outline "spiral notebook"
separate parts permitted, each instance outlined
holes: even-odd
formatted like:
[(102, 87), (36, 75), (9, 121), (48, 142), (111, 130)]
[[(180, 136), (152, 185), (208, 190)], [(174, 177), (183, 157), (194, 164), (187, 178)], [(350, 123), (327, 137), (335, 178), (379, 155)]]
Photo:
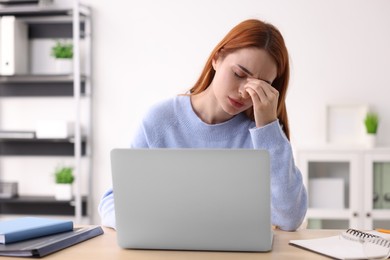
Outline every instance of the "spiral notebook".
[(390, 252), (390, 235), (388, 234), (380, 233), (376, 231), (365, 232), (353, 229), (349, 229), (340, 233), (341, 235), (322, 238), (302, 240), (290, 240), (289, 244), (324, 255), (337, 259), (362, 259), (383, 258), (387, 257)]

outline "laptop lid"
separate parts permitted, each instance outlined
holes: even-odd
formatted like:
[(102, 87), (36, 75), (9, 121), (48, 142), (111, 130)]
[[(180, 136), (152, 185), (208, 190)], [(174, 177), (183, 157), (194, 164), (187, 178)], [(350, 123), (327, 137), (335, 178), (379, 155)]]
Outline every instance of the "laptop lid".
[(112, 172), (118, 244), (123, 248), (142, 249), (203, 250), (228, 251), (269, 251), (272, 247), (272, 239), (270, 189), (270, 162), (268, 152), (264, 150), (244, 149), (126, 149), (114, 149), (111, 153)]

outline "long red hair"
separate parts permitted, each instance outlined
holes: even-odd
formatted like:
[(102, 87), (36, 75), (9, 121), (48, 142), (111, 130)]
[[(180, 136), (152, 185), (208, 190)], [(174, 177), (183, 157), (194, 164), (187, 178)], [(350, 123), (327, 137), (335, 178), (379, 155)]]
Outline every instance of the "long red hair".
[[(289, 128), (287, 111), (285, 102), (289, 79), (290, 72), (288, 52), (283, 38), (278, 29), (272, 25), (255, 19), (251, 19), (242, 22), (233, 28), (214, 49), (210, 55), (200, 76), (195, 84), (190, 90), (190, 94), (193, 95), (200, 93), (209, 87), (214, 78), (215, 72), (212, 65), (213, 58), (214, 58), (223, 53), (224, 55), (235, 51), (242, 48), (255, 47), (267, 51), (277, 64), (277, 76), (271, 85), (279, 91), (279, 97), (277, 111), (277, 116), (285, 134), (289, 140)], [(246, 111), (247, 115), (254, 121), (253, 109), (251, 108)]]

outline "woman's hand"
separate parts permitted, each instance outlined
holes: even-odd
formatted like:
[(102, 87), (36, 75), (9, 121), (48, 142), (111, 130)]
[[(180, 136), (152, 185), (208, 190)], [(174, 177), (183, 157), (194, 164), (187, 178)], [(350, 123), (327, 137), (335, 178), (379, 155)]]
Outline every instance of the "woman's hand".
[(276, 120), (277, 118), (277, 109), (279, 94), (279, 92), (268, 83), (262, 80), (251, 78), (247, 78), (248, 82), (244, 87), (244, 91), (248, 93), (252, 100), (253, 105), (255, 122), (257, 127), (261, 127), (266, 125)]

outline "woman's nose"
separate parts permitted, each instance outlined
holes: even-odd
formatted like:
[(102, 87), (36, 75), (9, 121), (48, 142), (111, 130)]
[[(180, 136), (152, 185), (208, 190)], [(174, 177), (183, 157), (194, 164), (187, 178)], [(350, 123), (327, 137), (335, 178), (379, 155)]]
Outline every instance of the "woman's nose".
[(249, 98), (250, 96), (247, 91), (246, 91), (244, 87), (246, 85), (243, 85), (239, 87), (238, 91), (240, 98), (245, 99)]

